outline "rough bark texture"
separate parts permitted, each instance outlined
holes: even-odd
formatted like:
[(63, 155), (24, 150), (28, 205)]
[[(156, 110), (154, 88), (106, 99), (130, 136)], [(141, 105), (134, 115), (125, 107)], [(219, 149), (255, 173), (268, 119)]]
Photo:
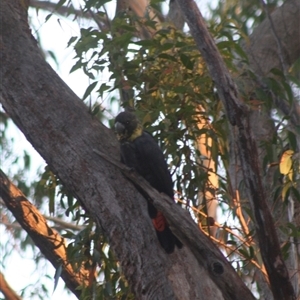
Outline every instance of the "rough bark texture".
[[(95, 153), (93, 149), (109, 154), (111, 158), (117, 161), (119, 157), (117, 142), (112, 131), (106, 128), (89, 114), (86, 107), (55, 73), (40, 55), (36, 42), (31, 35), (28, 27), (25, 1), (1, 1), (0, 11), (1, 31), (0, 41), (1, 61), (0, 71), (1, 81), (0, 100), (5, 110), (65, 185), (81, 202), (107, 236), (114, 252), (137, 299), (255, 299), (214, 244), (200, 232), (187, 214), (175, 207), (166, 202), (159, 207), (167, 216), (175, 229), (180, 225), (179, 235), (187, 244), (183, 249), (170, 255), (165, 254), (159, 245), (150, 219), (147, 214), (146, 201), (127, 180), (117, 167)], [(153, 191), (157, 202), (164, 200), (157, 192)], [(197, 246), (192, 246), (192, 239)]]
[(283, 49), (284, 60), (288, 66), (292, 65), (299, 57), (300, 47), (300, 0), (286, 0), (280, 9), (275, 10), (271, 15), (273, 21), (275, 32), (272, 31), (271, 25), (268, 19), (263, 21), (250, 37), (250, 42), (245, 45), (246, 51), (249, 56), (250, 64), (253, 70), (263, 76), (264, 76), (273, 68), (281, 69), (280, 56), (279, 58), (277, 43), (274, 34), (279, 38)]
[(34, 243), (51, 263), (54, 267), (56, 269), (61, 266), (62, 270), (61, 276), (70, 290), (79, 298), (81, 291), (77, 289), (81, 285), (88, 286), (89, 272), (83, 268), (77, 272), (73, 270), (67, 259), (66, 246), (65, 238), (62, 238), (58, 232), (47, 225), (47, 221), (41, 214), (35, 206), (28, 201), (24, 195), (7, 177), (0, 168), (0, 194), (7, 207), (13, 214), (17, 221), (32, 239)]
[(266, 194), (263, 188), (263, 184), (260, 169), (258, 151), (249, 121), (249, 112), (239, 99), (237, 89), (208, 31), (201, 14), (198, 9), (196, 3), (192, 0), (178, 0), (179, 5), (184, 13), (192, 35), (207, 64), (210, 74), (214, 81), (218, 91), (219, 96), (224, 106), (231, 125), (236, 126), (237, 135), (236, 140), (246, 189), (254, 217), (257, 235), (262, 256), (269, 278), (271, 288), (274, 298), (279, 300), (288, 299), (295, 299), (295, 295), (284, 260), (281, 253), (280, 246), (274, 222), (267, 203)]

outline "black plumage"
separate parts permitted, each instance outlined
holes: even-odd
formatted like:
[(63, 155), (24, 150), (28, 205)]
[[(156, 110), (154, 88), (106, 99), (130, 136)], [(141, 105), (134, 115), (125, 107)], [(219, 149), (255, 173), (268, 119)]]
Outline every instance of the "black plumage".
[[(158, 190), (159, 192), (167, 194), (170, 198), (174, 199), (173, 186), (172, 180), (163, 153), (151, 135), (143, 130), (141, 125), (134, 114), (130, 112), (122, 112), (115, 118), (115, 129), (120, 143), (121, 157), (121, 161), (129, 167), (134, 169), (149, 182), (151, 186)], [(176, 244), (181, 249), (182, 244), (169, 228), (163, 215), (148, 201), (148, 208), (149, 214), (153, 222), (160, 243), (167, 253), (172, 253)]]

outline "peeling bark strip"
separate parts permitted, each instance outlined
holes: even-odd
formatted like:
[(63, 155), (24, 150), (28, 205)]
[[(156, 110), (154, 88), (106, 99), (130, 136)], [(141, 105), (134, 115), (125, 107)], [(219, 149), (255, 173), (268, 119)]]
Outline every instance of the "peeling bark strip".
[(238, 91), (220, 55), (212, 38), (207, 29), (202, 16), (196, 4), (193, 0), (177, 0), (183, 12), (199, 50), (203, 56), (209, 69), (210, 74), (216, 85), (219, 96), (224, 106), (231, 125), (237, 125), (238, 129), (238, 138), (237, 142), (248, 196), (255, 219), (256, 229), (262, 256), (270, 281), (271, 288), (274, 298), (280, 300), (291, 300), (296, 298), (289, 278), (287, 269), (282, 256), (278, 239), (273, 219), (267, 205), (259, 170), (257, 148), (251, 133), (251, 129), (248, 124), (247, 111), (238, 98)]
[(60, 235), (57, 231), (48, 226), (46, 219), (41, 215), (37, 208), (28, 201), (24, 195), (7, 177), (0, 168), (0, 195), (7, 207), (12, 213), (22, 227), (28, 234), (39, 248), (45, 257), (51, 262), (55, 269), (62, 266), (61, 278), (65, 281), (67, 287), (79, 298), (82, 290), (77, 290), (80, 285), (84, 285), (88, 286), (88, 282), (89, 272), (82, 269), (80, 272), (75, 273), (71, 266), (67, 260), (65, 240)]

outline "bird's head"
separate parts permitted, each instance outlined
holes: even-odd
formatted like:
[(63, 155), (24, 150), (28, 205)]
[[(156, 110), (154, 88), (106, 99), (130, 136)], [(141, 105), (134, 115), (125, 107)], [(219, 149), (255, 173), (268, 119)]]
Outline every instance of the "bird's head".
[(126, 111), (125, 112), (121, 112), (115, 119), (115, 130), (117, 137), (119, 141), (132, 141), (136, 138), (142, 134), (142, 127), (137, 118), (133, 113)]

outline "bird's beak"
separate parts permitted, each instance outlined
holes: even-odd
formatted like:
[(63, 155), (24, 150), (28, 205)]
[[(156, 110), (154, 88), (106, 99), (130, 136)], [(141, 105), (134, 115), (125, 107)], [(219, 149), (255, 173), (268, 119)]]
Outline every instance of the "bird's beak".
[(116, 122), (115, 125), (115, 130), (117, 134), (123, 134), (125, 130), (125, 128), (123, 124), (119, 122)]

